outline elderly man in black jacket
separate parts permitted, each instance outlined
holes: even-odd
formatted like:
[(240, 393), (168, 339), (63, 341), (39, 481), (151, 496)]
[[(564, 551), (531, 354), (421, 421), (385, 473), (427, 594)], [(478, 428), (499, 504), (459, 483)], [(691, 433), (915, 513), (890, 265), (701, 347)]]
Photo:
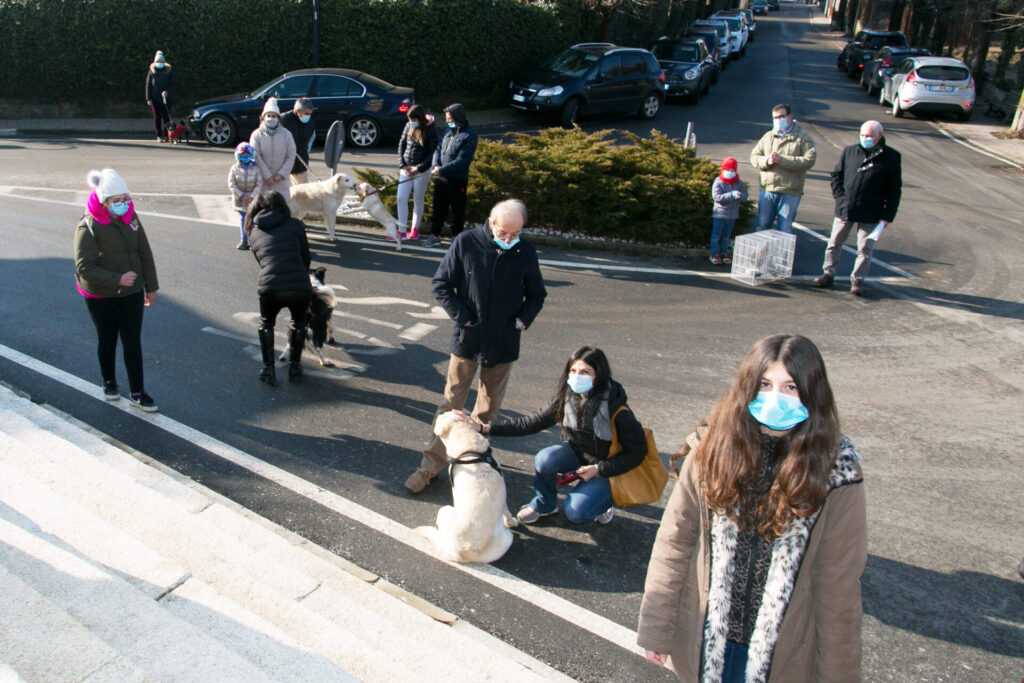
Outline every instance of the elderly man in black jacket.
[[(535, 247), (520, 236), (527, 217), (522, 201), (510, 199), (493, 206), (487, 225), (461, 233), (454, 238), (432, 281), (432, 290), (437, 301), (454, 322), (444, 398), (436, 414), (463, 408), (471, 385), (479, 368), (479, 380), (473, 418), (482, 423), (489, 423), (499, 412), (513, 363), (519, 356), (521, 335), (531, 324), (542, 308), (546, 295)], [(422, 491), (447, 463), (444, 445), (436, 436), (423, 454), (421, 464), (404, 484), (413, 494)]]
[(315, 125), (311, 118), (314, 108), (312, 101), (304, 96), (295, 100), (292, 111), (285, 114), (281, 117), (281, 125), (292, 133), (296, 148), (295, 160), (290, 173), (292, 186), (308, 182), (309, 154), (315, 135)]
[(867, 275), (874, 247), (883, 229), (894, 220), (901, 197), (901, 154), (886, 145), (881, 123), (871, 120), (861, 126), (859, 144), (847, 146), (831, 176), (832, 193), (835, 200), (835, 216), (829, 241), (825, 253), (822, 275), (813, 281), (818, 287), (830, 287), (833, 283), (843, 244), (852, 228), (856, 227), (858, 253), (851, 276), (851, 295), (861, 296), (863, 292), (863, 279)]

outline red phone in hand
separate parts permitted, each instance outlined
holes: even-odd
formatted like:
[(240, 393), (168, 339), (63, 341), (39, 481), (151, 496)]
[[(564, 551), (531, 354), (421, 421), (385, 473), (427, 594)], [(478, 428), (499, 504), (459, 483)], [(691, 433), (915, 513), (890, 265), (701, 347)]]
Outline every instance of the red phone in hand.
[(580, 475), (575, 471), (570, 471), (570, 472), (559, 474), (557, 477), (557, 485), (566, 485), (570, 483), (579, 479)]

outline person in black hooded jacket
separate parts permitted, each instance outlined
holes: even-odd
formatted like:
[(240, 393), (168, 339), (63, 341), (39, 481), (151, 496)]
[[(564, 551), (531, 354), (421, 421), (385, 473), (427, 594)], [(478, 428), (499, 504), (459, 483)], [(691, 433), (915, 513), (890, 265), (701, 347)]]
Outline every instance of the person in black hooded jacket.
[[(532, 414), (521, 418), (496, 420), (477, 426), (482, 434), (493, 436), (519, 436), (537, 433), (556, 424), (560, 425), (563, 440), (538, 452), (535, 458), (534, 498), (519, 510), (517, 517), (520, 522), (530, 524), (557, 511), (557, 475), (572, 473), (580, 480), (567, 496), (565, 503), (565, 517), (574, 524), (596, 521), (605, 525), (612, 520), (614, 508), (609, 479), (623, 474), (640, 465), (646, 456), (647, 446), (642, 426), (629, 409), (621, 410), (627, 403), (625, 389), (613, 379), (606, 355), (597, 347), (583, 346), (572, 353), (561, 375), (556, 393), (548, 405)], [(609, 458), (613, 429), (623, 450)]]
[(433, 154), (431, 175), (435, 178), (431, 228), (431, 235), (423, 244), (428, 247), (439, 246), (442, 228), (450, 206), (452, 213), (451, 233), (453, 240), (463, 229), (470, 166), (478, 143), (478, 136), (469, 123), (463, 104), (455, 103), (444, 109), (447, 130)]
[(852, 229), (856, 226), (858, 253), (851, 276), (851, 295), (862, 296), (863, 279), (868, 273), (872, 251), (883, 229), (895, 219), (901, 196), (902, 183), (900, 154), (886, 144), (881, 123), (867, 120), (861, 127), (859, 143), (845, 148), (831, 176), (831, 186), (835, 204), (835, 216), (829, 241), (824, 255), (823, 274), (813, 281), (820, 287), (830, 287), (833, 283), (842, 247)]
[[(453, 240), (432, 281), (433, 293), (438, 303), (454, 322), (444, 396), (435, 416), (450, 410), (461, 410), (479, 370), (479, 381), (473, 414), (476, 419), (486, 422), (494, 418), (499, 411), (513, 364), (519, 357), (521, 335), (532, 323), (541, 310), (546, 294), (535, 247), (520, 236), (526, 221), (526, 208), (520, 200), (511, 199), (500, 202), (493, 207), (487, 224), (461, 234)], [(420, 465), (404, 484), (413, 493), (420, 493), (447, 463), (444, 444), (434, 435), (423, 455)]]
[(158, 142), (168, 142), (168, 135), (167, 126), (171, 121), (170, 109), (174, 92), (174, 78), (170, 64), (166, 63), (163, 51), (157, 51), (153, 62), (148, 68), (145, 84), (145, 98), (153, 117), (155, 134)]
[(288, 308), (291, 315), (289, 343), (289, 380), (296, 381), (302, 374), (300, 361), (306, 335), (306, 316), (312, 293), (312, 287), (309, 277), (311, 258), (305, 226), (300, 220), (292, 217), (285, 199), (278, 191), (263, 192), (251, 203), (246, 215), (243, 229), (254, 256), (260, 267), (258, 286), (260, 309), (259, 337), (263, 363), (259, 378), (272, 386), (276, 383), (274, 359), (274, 328), (277, 316), (282, 308)]

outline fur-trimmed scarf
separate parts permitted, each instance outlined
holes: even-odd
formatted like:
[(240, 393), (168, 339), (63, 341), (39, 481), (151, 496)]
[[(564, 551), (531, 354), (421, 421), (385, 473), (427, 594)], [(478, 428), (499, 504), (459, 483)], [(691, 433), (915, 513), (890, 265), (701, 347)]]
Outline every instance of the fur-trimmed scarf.
[[(773, 541), (771, 561), (762, 599), (749, 645), (746, 672), (746, 683), (764, 683), (768, 678), (774, 650), (789, 601), (808, 543), (811, 532), (821, 512), (821, 507), (810, 516), (794, 520), (784, 534)], [(711, 522), (711, 570), (707, 609), (703, 632), (702, 682), (709, 683), (721, 681), (724, 669), (735, 555), (739, 531), (736, 523), (727, 516), (714, 513)], [(852, 442), (844, 435), (840, 442), (840, 450), (829, 477), (828, 492), (857, 480), (857, 465), (861, 457)]]

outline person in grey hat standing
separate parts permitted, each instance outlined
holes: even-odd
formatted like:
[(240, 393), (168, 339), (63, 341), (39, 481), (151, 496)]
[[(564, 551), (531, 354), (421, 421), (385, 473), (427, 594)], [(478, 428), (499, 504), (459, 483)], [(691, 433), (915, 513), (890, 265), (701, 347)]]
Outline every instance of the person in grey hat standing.
[(261, 173), (263, 184), (263, 191), (274, 191), (280, 193), (287, 201), (290, 197), (290, 174), (294, 166), (296, 155), (296, 146), (293, 136), (281, 123), (281, 112), (276, 98), (268, 98), (261, 115), (261, 125), (251, 133), (249, 142), (255, 150), (255, 161)]
[(447, 131), (434, 153), (431, 173), (435, 180), (431, 230), (431, 236), (424, 242), (424, 246), (431, 247), (440, 245), (441, 230), (450, 208), (452, 213), (451, 234), (453, 239), (463, 230), (469, 170), (478, 142), (478, 136), (470, 125), (463, 104), (454, 103), (444, 109)]
[(167, 127), (171, 120), (170, 110), (174, 87), (174, 79), (171, 69), (171, 65), (166, 62), (163, 51), (157, 51), (153, 61), (147, 72), (145, 87), (145, 97), (147, 105), (151, 108), (157, 142), (168, 142)]

